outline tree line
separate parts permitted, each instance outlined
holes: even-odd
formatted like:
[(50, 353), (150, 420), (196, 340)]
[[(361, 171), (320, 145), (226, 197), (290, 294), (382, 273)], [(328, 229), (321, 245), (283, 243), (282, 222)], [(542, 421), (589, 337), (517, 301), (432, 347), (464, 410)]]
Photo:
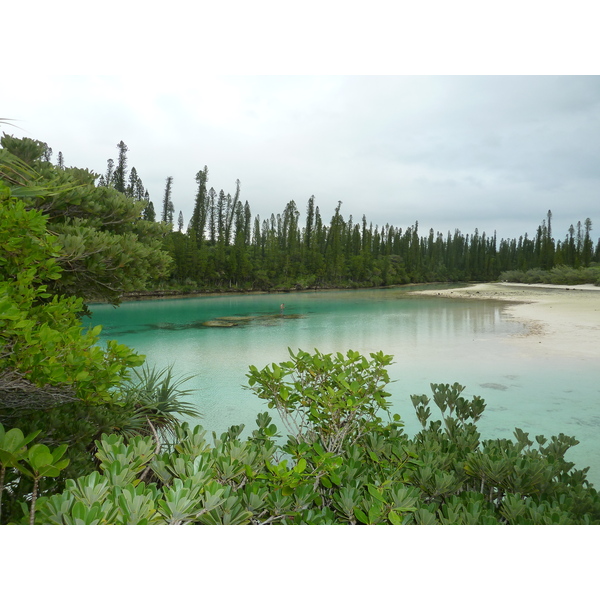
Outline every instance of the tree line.
[(374, 226), (364, 214), (360, 220), (344, 216), (339, 202), (330, 221), (326, 223), (313, 195), (307, 201), (304, 220), (295, 201), (289, 201), (282, 211), (264, 219), (253, 214), (248, 201), (242, 201), (240, 195), (241, 184), (237, 179), (234, 194), (208, 186), (208, 166), (196, 173), (197, 190), (192, 215), (186, 229), (182, 210), (174, 222), (175, 207), (172, 200), (173, 176), (167, 177), (159, 216), (134, 167), (126, 178), (127, 146), (120, 141), (117, 164), (109, 158), (106, 174), (100, 177), (98, 185), (112, 187), (139, 201), (145, 202), (144, 220), (164, 222), (171, 229), (164, 240), (164, 247), (174, 259), (169, 282), (174, 285), (202, 289), (300, 289), (324, 287), (372, 287), (424, 282), (487, 281), (498, 279), (503, 273), (524, 272), (533, 269), (549, 270), (560, 266), (575, 269), (586, 268), (600, 261), (600, 238), (595, 245), (591, 236), (592, 223), (589, 218), (570, 227), (564, 239), (554, 239), (552, 229), (552, 213), (550, 209), (532, 239), (526, 234), (516, 239), (498, 239), (476, 229), (473, 234), (464, 234), (458, 229), (443, 234), (430, 229), (423, 235), (418, 222), (404, 229), (390, 224)]
[[(381, 227), (368, 222), (365, 215), (358, 224), (343, 215), (339, 203), (330, 222), (324, 223), (313, 196), (308, 201), (305, 223), (300, 222), (300, 213), (294, 201), (290, 201), (280, 213), (262, 221), (258, 215), (252, 219), (249, 205), (238, 202), (233, 217), (228, 217), (228, 201), (206, 206), (209, 224), (215, 222), (217, 227), (196, 228), (193, 220), (187, 232), (171, 232), (166, 247), (174, 259), (173, 279), (180, 283), (201, 283), (210, 287), (231, 287), (243, 289), (334, 287), (373, 287), (422, 282), (488, 281), (498, 279), (502, 273), (514, 270), (525, 271), (538, 268), (547, 270), (559, 265), (575, 268), (587, 267), (600, 260), (600, 240), (595, 250), (590, 236), (591, 221), (586, 219), (583, 234), (579, 223), (576, 237), (572, 229), (564, 241), (552, 239), (547, 225), (542, 225), (533, 239), (523, 236), (518, 239), (501, 240), (477, 231), (466, 235), (456, 230), (445, 235), (430, 229), (426, 235), (421, 235), (418, 222), (404, 229), (387, 224)], [(226, 225), (233, 220), (233, 228)]]
[[(425, 236), (419, 230), (418, 221), (405, 229), (388, 224), (381, 226), (368, 222), (365, 214), (358, 223), (342, 214), (340, 201), (329, 223), (324, 222), (314, 197), (309, 198), (303, 221), (295, 201), (288, 202), (282, 211), (265, 219), (253, 214), (248, 201), (241, 202), (239, 179), (233, 194), (208, 186), (208, 166), (196, 173), (197, 191), (192, 215), (186, 229), (182, 210), (174, 220), (175, 208), (172, 198), (174, 179), (168, 176), (158, 213), (135, 167), (128, 169), (127, 146), (122, 140), (117, 146), (117, 160), (108, 159), (106, 172), (97, 179), (96, 187), (112, 188), (142, 205), (142, 220), (164, 223), (163, 249), (172, 257), (172, 268), (160, 277), (167, 286), (201, 289), (300, 289), (324, 287), (372, 287), (422, 282), (488, 281), (502, 278), (517, 281), (555, 281), (559, 283), (597, 281), (597, 271), (582, 274), (581, 270), (600, 262), (600, 238), (595, 245), (591, 235), (592, 223), (589, 218), (570, 227), (564, 239), (555, 239), (552, 230), (552, 213), (550, 209), (532, 239), (526, 234), (518, 238), (497, 240), (496, 233), (491, 236), (476, 231), (466, 235), (457, 229), (445, 235), (430, 228)], [(43, 160), (50, 161), (53, 150), (44, 144)], [(64, 170), (64, 157), (59, 152), (57, 166)], [(551, 279), (544, 273), (553, 272)]]

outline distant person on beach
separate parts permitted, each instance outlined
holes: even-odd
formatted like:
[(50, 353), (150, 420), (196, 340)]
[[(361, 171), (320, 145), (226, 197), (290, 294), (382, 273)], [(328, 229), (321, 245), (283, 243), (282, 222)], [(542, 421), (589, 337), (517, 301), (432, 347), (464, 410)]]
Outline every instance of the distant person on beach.
[(282, 317), (284, 314), (285, 304), (283, 303), (281, 303), (280, 308), (280, 313)]

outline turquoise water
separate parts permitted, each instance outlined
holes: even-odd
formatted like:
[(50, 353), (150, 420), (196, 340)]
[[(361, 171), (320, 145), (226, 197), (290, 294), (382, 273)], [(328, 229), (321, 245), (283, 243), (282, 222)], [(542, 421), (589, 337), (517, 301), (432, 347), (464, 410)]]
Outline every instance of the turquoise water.
[[(392, 411), (400, 414), (410, 435), (419, 429), (409, 395), (430, 393), (429, 383), (460, 383), (466, 386), (465, 395), (481, 395), (488, 404), (479, 427), (484, 437), (510, 437), (516, 426), (533, 435), (555, 435), (561, 432), (574, 436), (581, 442), (566, 455), (580, 467), (590, 466), (590, 479), (600, 487), (600, 374), (595, 361), (567, 358), (554, 359), (517, 352), (509, 337), (524, 332), (524, 325), (504, 318), (502, 302), (473, 301), (409, 295), (406, 288), (378, 290), (337, 291), (276, 294), (230, 295), (128, 302), (116, 309), (106, 305), (92, 305), (92, 325), (103, 324), (102, 339), (115, 339), (146, 355), (148, 364), (162, 367), (173, 364), (176, 375), (195, 375), (185, 386), (196, 388), (192, 400), (203, 414), (202, 425), (210, 431), (222, 432), (231, 425), (244, 423), (248, 434), (253, 430), (257, 413), (267, 411), (265, 402), (244, 388), (249, 365), (260, 367), (289, 358), (287, 348), (331, 352), (353, 349), (365, 354), (381, 350), (394, 356), (395, 363), (389, 368)], [(205, 327), (206, 321), (235, 317), (257, 317), (232, 327)], [(280, 303), (285, 302), (284, 319), (280, 317)]]

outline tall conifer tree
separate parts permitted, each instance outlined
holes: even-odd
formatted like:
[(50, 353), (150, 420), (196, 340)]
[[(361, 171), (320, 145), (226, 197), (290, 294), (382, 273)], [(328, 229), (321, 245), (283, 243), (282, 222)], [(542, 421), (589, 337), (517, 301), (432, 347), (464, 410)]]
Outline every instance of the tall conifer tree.
[(166, 180), (165, 194), (164, 195), (162, 216), (161, 220), (166, 223), (173, 221), (173, 212), (174, 208), (171, 199), (173, 177), (169, 176)]
[(233, 198), (229, 195), (227, 197), (226, 215), (225, 234), (225, 244), (229, 245), (231, 238), (232, 226), (234, 221), (234, 217), (236, 213), (236, 209), (239, 201), (240, 193), (240, 182), (239, 178), (236, 182), (236, 190), (235, 194)]
[(126, 192), (127, 195), (139, 201), (143, 200), (145, 191), (142, 181), (138, 175), (135, 167), (132, 167), (130, 173), (129, 177), (129, 181)]
[(104, 179), (106, 186), (110, 187), (114, 185), (114, 161), (111, 157), (107, 161), (107, 170)]
[(126, 193), (127, 156), (128, 146), (121, 140), (117, 146), (119, 150), (119, 154), (116, 168), (113, 175), (114, 181), (114, 188), (121, 193)]
[(217, 215), (216, 222), (217, 220), (217, 242), (224, 242), (225, 230), (225, 211), (226, 199), (225, 194), (223, 189), (221, 189), (218, 196), (217, 207), (216, 211)]
[(211, 244), (215, 245), (216, 237), (216, 191), (211, 187), (208, 193), (208, 211), (209, 233), (209, 237)]
[(153, 222), (156, 220), (156, 215), (153, 203), (149, 200), (148, 203), (146, 207), (143, 212), (143, 216), (144, 220), (150, 221)]
[(198, 191), (196, 196), (194, 209), (190, 225), (192, 230), (195, 232), (197, 245), (200, 247), (204, 240), (204, 235), (209, 207), (209, 199), (206, 187), (208, 179), (208, 167), (205, 165), (204, 169), (196, 174), (196, 181), (198, 185)]

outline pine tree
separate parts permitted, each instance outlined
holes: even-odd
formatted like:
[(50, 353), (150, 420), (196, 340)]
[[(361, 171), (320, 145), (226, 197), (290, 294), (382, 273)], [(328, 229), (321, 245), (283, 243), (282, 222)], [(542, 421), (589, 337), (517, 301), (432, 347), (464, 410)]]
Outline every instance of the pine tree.
[(225, 232), (225, 211), (226, 199), (225, 194), (222, 188), (219, 193), (216, 209), (217, 238), (217, 242), (224, 242)]
[[(59, 279), (53, 280), (48, 285), (49, 294), (76, 295), (85, 299), (104, 299), (117, 304), (123, 291), (142, 289), (150, 278), (167, 274), (170, 266), (170, 257), (159, 248), (166, 228), (140, 223), (141, 207), (115, 189), (96, 187), (97, 175), (85, 169), (77, 168), (61, 169), (41, 159), (44, 147), (40, 146), (40, 151), (27, 172), (22, 170), (22, 181), (32, 181), (41, 189), (53, 190), (51, 194), (27, 194), (28, 209), (41, 210), (52, 225), (52, 233), (59, 243), (63, 270)], [(13, 144), (13, 151), (1, 151), (1, 159), (11, 164), (20, 157), (19, 144)], [(32, 147), (26, 138), (22, 143), (23, 150), (28, 154)], [(0, 173), (5, 172), (0, 163)]]
[(244, 237), (246, 245), (250, 245), (251, 241), (251, 219), (252, 221), (250, 206), (247, 200), (244, 205)]
[(209, 207), (209, 199), (206, 186), (208, 179), (208, 167), (205, 165), (204, 169), (196, 174), (196, 181), (198, 185), (198, 191), (196, 196), (194, 209), (190, 225), (191, 229), (195, 232), (197, 246), (200, 247), (204, 240), (204, 235)]
[(575, 229), (572, 223), (569, 228), (569, 234), (567, 240), (564, 241), (567, 246), (566, 255), (566, 264), (572, 267), (575, 266), (576, 257), (575, 234)]
[(120, 141), (117, 147), (119, 150), (119, 154), (116, 168), (114, 174), (114, 188), (118, 191), (122, 193), (126, 192), (127, 155), (128, 148), (124, 142)]
[(229, 194), (227, 198), (225, 234), (225, 244), (228, 245), (230, 244), (232, 230), (232, 226), (237, 207), (239, 201), (240, 193), (240, 183), (239, 178), (236, 182), (236, 191), (233, 200)]
[(253, 259), (256, 263), (264, 250), (264, 246), (263, 239), (261, 233), (261, 226), (260, 217), (257, 215), (254, 219), (253, 229), (252, 236), (252, 240), (251, 244), (253, 253)]
[(585, 230), (583, 243), (582, 250), (582, 265), (585, 267), (589, 267), (593, 256), (593, 243), (590, 235), (592, 228), (592, 223), (590, 218), (586, 218), (584, 224)]
[(53, 151), (52, 148), (45, 144), (45, 147), (43, 155), (43, 160), (44, 160), (50, 163), (52, 155)]
[(576, 236), (576, 240), (575, 265), (574, 263), (575, 268), (580, 268), (581, 264), (583, 245), (583, 238), (581, 221), (577, 222)]
[(209, 232), (209, 236), (210, 242), (213, 246), (216, 241), (216, 201), (215, 203), (216, 196), (216, 192), (212, 186), (208, 193), (208, 210)]
[(65, 167), (64, 163), (64, 159), (63, 155), (61, 151), (59, 151), (57, 161), (57, 167), (60, 169), (64, 169)]
[(315, 214), (314, 205), (314, 195), (309, 198), (307, 207), (307, 211), (306, 222), (304, 233), (304, 245), (307, 250), (311, 249), (311, 244), (312, 240), (314, 224), (314, 212)]
[(155, 222), (156, 218), (156, 215), (153, 203), (149, 200), (143, 212), (143, 219), (148, 221)]
[(111, 157), (107, 161), (107, 170), (105, 176), (105, 185), (109, 187), (114, 186), (114, 161)]
[(138, 175), (135, 167), (132, 167), (129, 177), (129, 182), (126, 189), (126, 195), (139, 201), (143, 200), (144, 194), (144, 187), (141, 180)]
[(165, 194), (164, 195), (162, 216), (161, 220), (166, 223), (172, 222), (172, 206), (171, 197), (173, 178), (172, 176), (168, 176), (166, 180)]
[(544, 269), (551, 269), (554, 265), (554, 257), (556, 249), (552, 235), (552, 225), (551, 227), (552, 213), (550, 209), (547, 214), (547, 226), (544, 222), (541, 256), (541, 267)]
[(182, 211), (179, 211), (178, 222), (178, 231), (181, 233), (184, 225), (184, 220)]

